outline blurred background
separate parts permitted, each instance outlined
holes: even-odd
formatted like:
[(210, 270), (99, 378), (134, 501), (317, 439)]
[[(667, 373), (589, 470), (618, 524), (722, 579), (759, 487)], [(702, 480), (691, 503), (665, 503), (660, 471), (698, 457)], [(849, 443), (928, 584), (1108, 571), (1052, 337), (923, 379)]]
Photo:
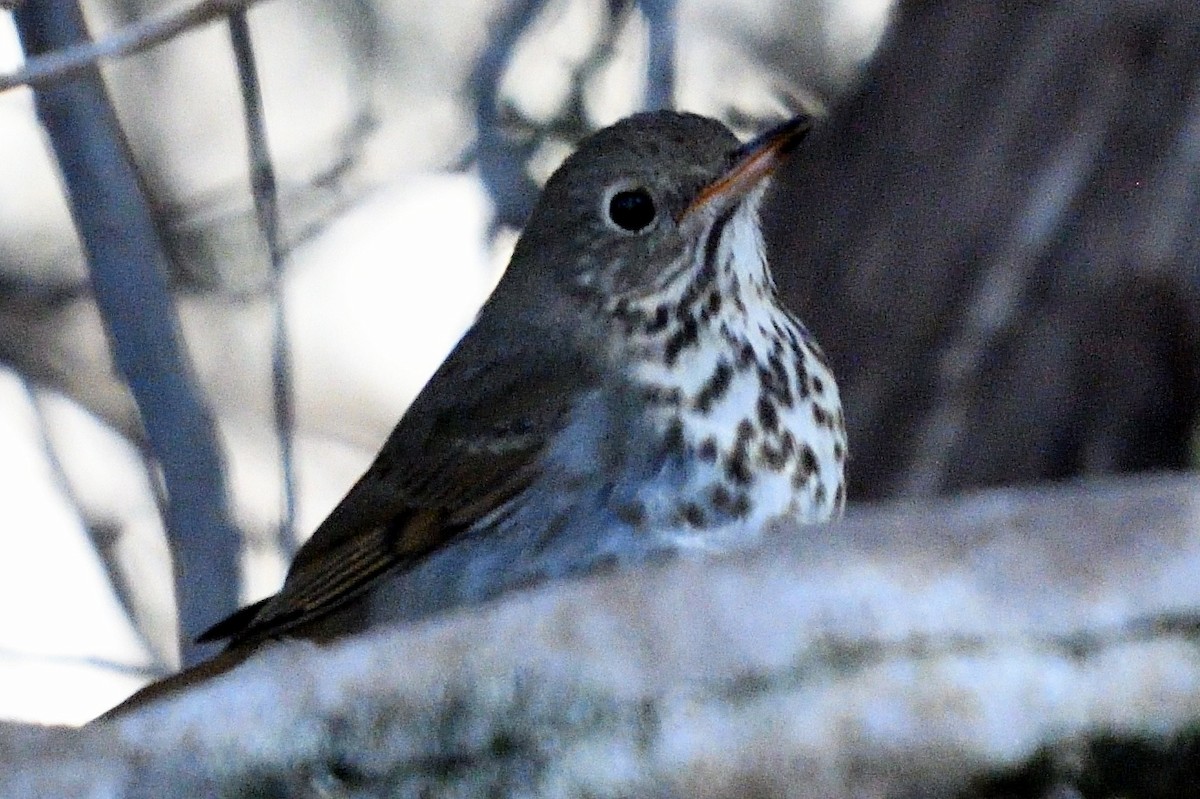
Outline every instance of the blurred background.
[[(179, 627), (194, 631), (278, 586), (291, 553), (349, 487), (495, 283), (538, 186), (582, 135), (643, 107), (665, 104), (722, 118), (743, 135), (802, 108), (826, 118), (778, 179), (763, 214), (779, 290), (826, 347), (842, 385), (851, 437), (851, 511), (867, 502), (908, 501), (980, 487), (1068, 479), (1092, 473), (1193, 468), (1199, 383), (1200, 11), (1187, 2), (994, 4), (869, 0), (542, 0), (419, 2), (268, 0), (247, 12), (278, 199), (282, 261), (276, 269), (254, 205), (242, 88), (229, 27), (223, 18), (186, 31), (147, 51), (102, 62), (101, 74), (158, 238), (189, 379), (217, 446), (222, 515), (238, 543), (235, 551), (170, 509), (164, 497), (176, 471), (155, 448), (151, 412), (112, 353), (118, 333), (105, 323), (56, 158), (27, 87), (0, 94), (0, 608), (0, 718), (81, 723), (179, 664)], [(91, 38), (100, 40), (188, 7), (189, 3), (106, 0), (81, 6)], [(278, 423), (276, 329), (283, 318), (290, 363), (296, 523), (288, 525)], [(0, 12), (0, 74), (18, 73), (35, 24)], [(209, 582), (178, 619), (174, 588), (203, 573)], [(192, 535), (191, 560), (172, 566), (165, 529)]]

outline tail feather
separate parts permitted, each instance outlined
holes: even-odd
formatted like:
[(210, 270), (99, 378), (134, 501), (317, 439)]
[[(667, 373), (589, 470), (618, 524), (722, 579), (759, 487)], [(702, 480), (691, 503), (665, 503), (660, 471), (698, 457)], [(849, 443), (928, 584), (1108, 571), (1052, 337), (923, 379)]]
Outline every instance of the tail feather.
[(173, 696), (195, 684), (201, 683), (218, 676), (236, 667), (255, 651), (256, 647), (235, 648), (178, 673), (146, 685), (119, 704), (95, 719), (93, 723), (111, 720), (138, 709), (161, 698)]
[(196, 643), (210, 643), (233, 638), (250, 626), (250, 625), (266, 603), (272, 597), (268, 597), (238, 610), (215, 624), (200, 634), (196, 639)]

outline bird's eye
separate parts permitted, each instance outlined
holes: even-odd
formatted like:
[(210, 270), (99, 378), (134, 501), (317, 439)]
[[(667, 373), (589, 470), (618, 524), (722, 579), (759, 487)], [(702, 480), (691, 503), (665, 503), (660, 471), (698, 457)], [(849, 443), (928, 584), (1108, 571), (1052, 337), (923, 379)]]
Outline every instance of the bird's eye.
[(653, 199), (648, 191), (642, 188), (635, 188), (614, 193), (608, 203), (608, 215), (611, 222), (621, 229), (633, 233), (642, 232), (654, 222), (657, 212)]

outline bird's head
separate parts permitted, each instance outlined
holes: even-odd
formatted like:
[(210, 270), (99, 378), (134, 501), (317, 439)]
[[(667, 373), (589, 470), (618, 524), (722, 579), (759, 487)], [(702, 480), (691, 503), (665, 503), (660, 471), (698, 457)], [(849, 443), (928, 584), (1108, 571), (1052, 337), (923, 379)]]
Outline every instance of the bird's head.
[(719, 220), (744, 214), (757, 225), (757, 207), (766, 178), (809, 129), (807, 117), (797, 117), (744, 145), (719, 121), (692, 114), (661, 111), (634, 115), (585, 139), (548, 181), (516, 249), (509, 269), (515, 279), (527, 275), (535, 286), (551, 283), (601, 309), (623, 300), (634, 302), (659, 294), (700, 265), (711, 234), (721, 235)]

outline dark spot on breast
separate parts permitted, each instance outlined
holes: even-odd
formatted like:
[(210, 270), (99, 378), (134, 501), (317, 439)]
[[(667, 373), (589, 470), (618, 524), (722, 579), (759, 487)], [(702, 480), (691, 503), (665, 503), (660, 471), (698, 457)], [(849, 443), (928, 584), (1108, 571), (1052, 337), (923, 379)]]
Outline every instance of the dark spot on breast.
[(670, 315), (669, 308), (664, 304), (657, 307), (652, 318), (646, 324), (644, 329), (647, 334), (654, 334), (659, 332), (665, 328), (668, 324)]
[(798, 489), (802, 487), (814, 473), (818, 471), (819, 466), (814, 452), (810, 445), (804, 445), (801, 450), (799, 459), (791, 481), (794, 488)]
[(760, 387), (763, 393), (772, 398), (785, 407), (791, 407), (793, 403), (793, 398), (787, 373), (782, 364), (776, 356), (772, 355), (769, 366), (759, 365), (758, 372)]
[(703, 270), (711, 269), (715, 273), (717, 260), (721, 239), (727, 226), (737, 209), (737, 205), (733, 204), (723, 211), (714, 221), (709, 231), (709, 235), (704, 244), (703, 261)]
[(796, 391), (801, 398), (806, 398), (810, 393), (808, 376), (806, 363), (803, 353), (798, 353), (794, 360), (794, 366), (796, 373)]
[(647, 403), (654, 405), (658, 405), (679, 406), (682, 402), (682, 391), (677, 387), (669, 387), (658, 385), (647, 386), (643, 391), (643, 394)]
[(639, 309), (632, 307), (628, 300), (622, 299), (617, 302), (613, 310), (613, 315), (616, 320), (621, 323), (623, 329), (626, 334), (632, 334), (636, 329), (649, 325), (649, 317)]
[(801, 465), (804, 471), (808, 474), (813, 474), (819, 472), (819, 464), (811, 446), (805, 445), (802, 450), (801, 455)]
[(722, 296), (719, 290), (713, 290), (709, 295), (707, 303), (707, 309), (710, 315), (716, 316), (720, 311), (722, 303)]
[(769, 359), (769, 363), (779, 385), (785, 389), (789, 389), (789, 372), (785, 364), (782, 342), (782, 339), (777, 339)]
[(745, 449), (736, 449), (726, 458), (725, 467), (725, 472), (728, 478), (736, 484), (745, 486), (750, 484), (753, 478), (749, 468)]
[[(679, 304), (681, 308), (691, 308), (715, 281), (717, 274), (717, 267), (716, 260), (721, 231), (728, 219), (722, 221), (719, 217), (710, 230), (710, 237), (705, 243), (705, 251), (702, 263), (694, 278), (681, 295)], [(730, 212), (736, 209), (731, 207)]]
[(749, 466), (749, 444), (754, 435), (754, 428), (749, 420), (743, 419), (738, 425), (736, 438), (733, 448), (727, 456), (725, 464), (725, 471), (729, 479), (740, 485), (746, 485), (753, 481), (753, 476)]
[(744, 518), (750, 510), (750, 501), (745, 491), (733, 491), (727, 486), (721, 483), (716, 483), (711, 486), (708, 493), (711, 505), (714, 512), (725, 517)]
[(736, 310), (739, 314), (745, 315), (747, 311), (745, 304), (742, 298), (740, 282), (736, 272), (733, 272), (730, 279), (729, 288), (730, 295)]
[(813, 376), (812, 382), (813, 384), (813, 391), (817, 394), (824, 394), (824, 385), (822, 381), (819, 376)]
[(819, 426), (823, 427), (830, 426), (827, 412), (819, 405), (814, 403), (812, 407), (812, 413), (815, 423)]
[(717, 457), (717, 445), (715, 439), (710, 436), (702, 441), (697, 450), (697, 454), (700, 459), (707, 463), (712, 463), (716, 461)]
[(737, 359), (737, 365), (739, 369), (743, 370), (753, 365), (756, 359), (754, 350), (751, 344), (747, 341), (742, 341)]
[(819, 481), (814, 490), (814, 503), (817, 505), (824, 505), (827, 500), (827, 492), (824, 484)]
[(643, 503), (639, 501), (631, 501), (622, 504), (615, 509), (615, 513), (619, 520), (631, 526), (640, 528), (644, 526), (647, 520), (647, 514), (646, 509)]
[(705, 527), (707, 524), (707, 517), (703, 509), (695, 503), (688, 502), (684, 504), (681, 510), (681, 515), (684, 521), (692, 527), (697, 528)]
[(774, 471), (781, 471), (791, 460), (795, 453), (795, 439), (790, 431), (784, 430), (778, 438), (777, 444), (773, 446), (764, 443), (760, 449), (760, 456), (765, 464)]
[(725, 360), (721, 360), (694, 400), (694, 408), (704, 414), (709, 414), (713, 404), (724, 396), (730, 385), (733, 374), (733, 370)]
[(760, 395), (757, 404), (757, 411), (759, 420), (764, 429), (771, 432), (778, 430), (779, 424), (779, 419), (778, 412), (773, 402), (765, 395)]
[(835, 459), (840, 462), (844, 460), (845, 452), (844, 448), (841, 442), (835, 442), (833, 450)]
[(773, 471), (781, 471), (788, 461), (788, 458), (781, 446), (775, 446), (765, 441), (759, 448), (759, 456), (764, 465)]
[(664, 353), (665, 362), (667, 366), (674, 366), (681, 352), (686, 348), (695, 345), (698, 339), (698, 323), (696, 319), (691, 313), (687, 313), (680, 326), (667, 341)]
[(836, 490), (834, 503), (836, 508), (840, 509), (844, 507), (845, 503), (845, 487), (844, 483), (839, 482)]
[(729, 488), (722, 483), (714, 483), (709, 490), (709, 498), (713, 508), (720, 512), (727, 513), (731, 512), (733, 501), (733, 496)]
[(664, 438), (664, 445), (668, 452), (678, 453), (683, 451), (685, 444), (682, 424), (679, 418), (674, 418), (668, 425)]

